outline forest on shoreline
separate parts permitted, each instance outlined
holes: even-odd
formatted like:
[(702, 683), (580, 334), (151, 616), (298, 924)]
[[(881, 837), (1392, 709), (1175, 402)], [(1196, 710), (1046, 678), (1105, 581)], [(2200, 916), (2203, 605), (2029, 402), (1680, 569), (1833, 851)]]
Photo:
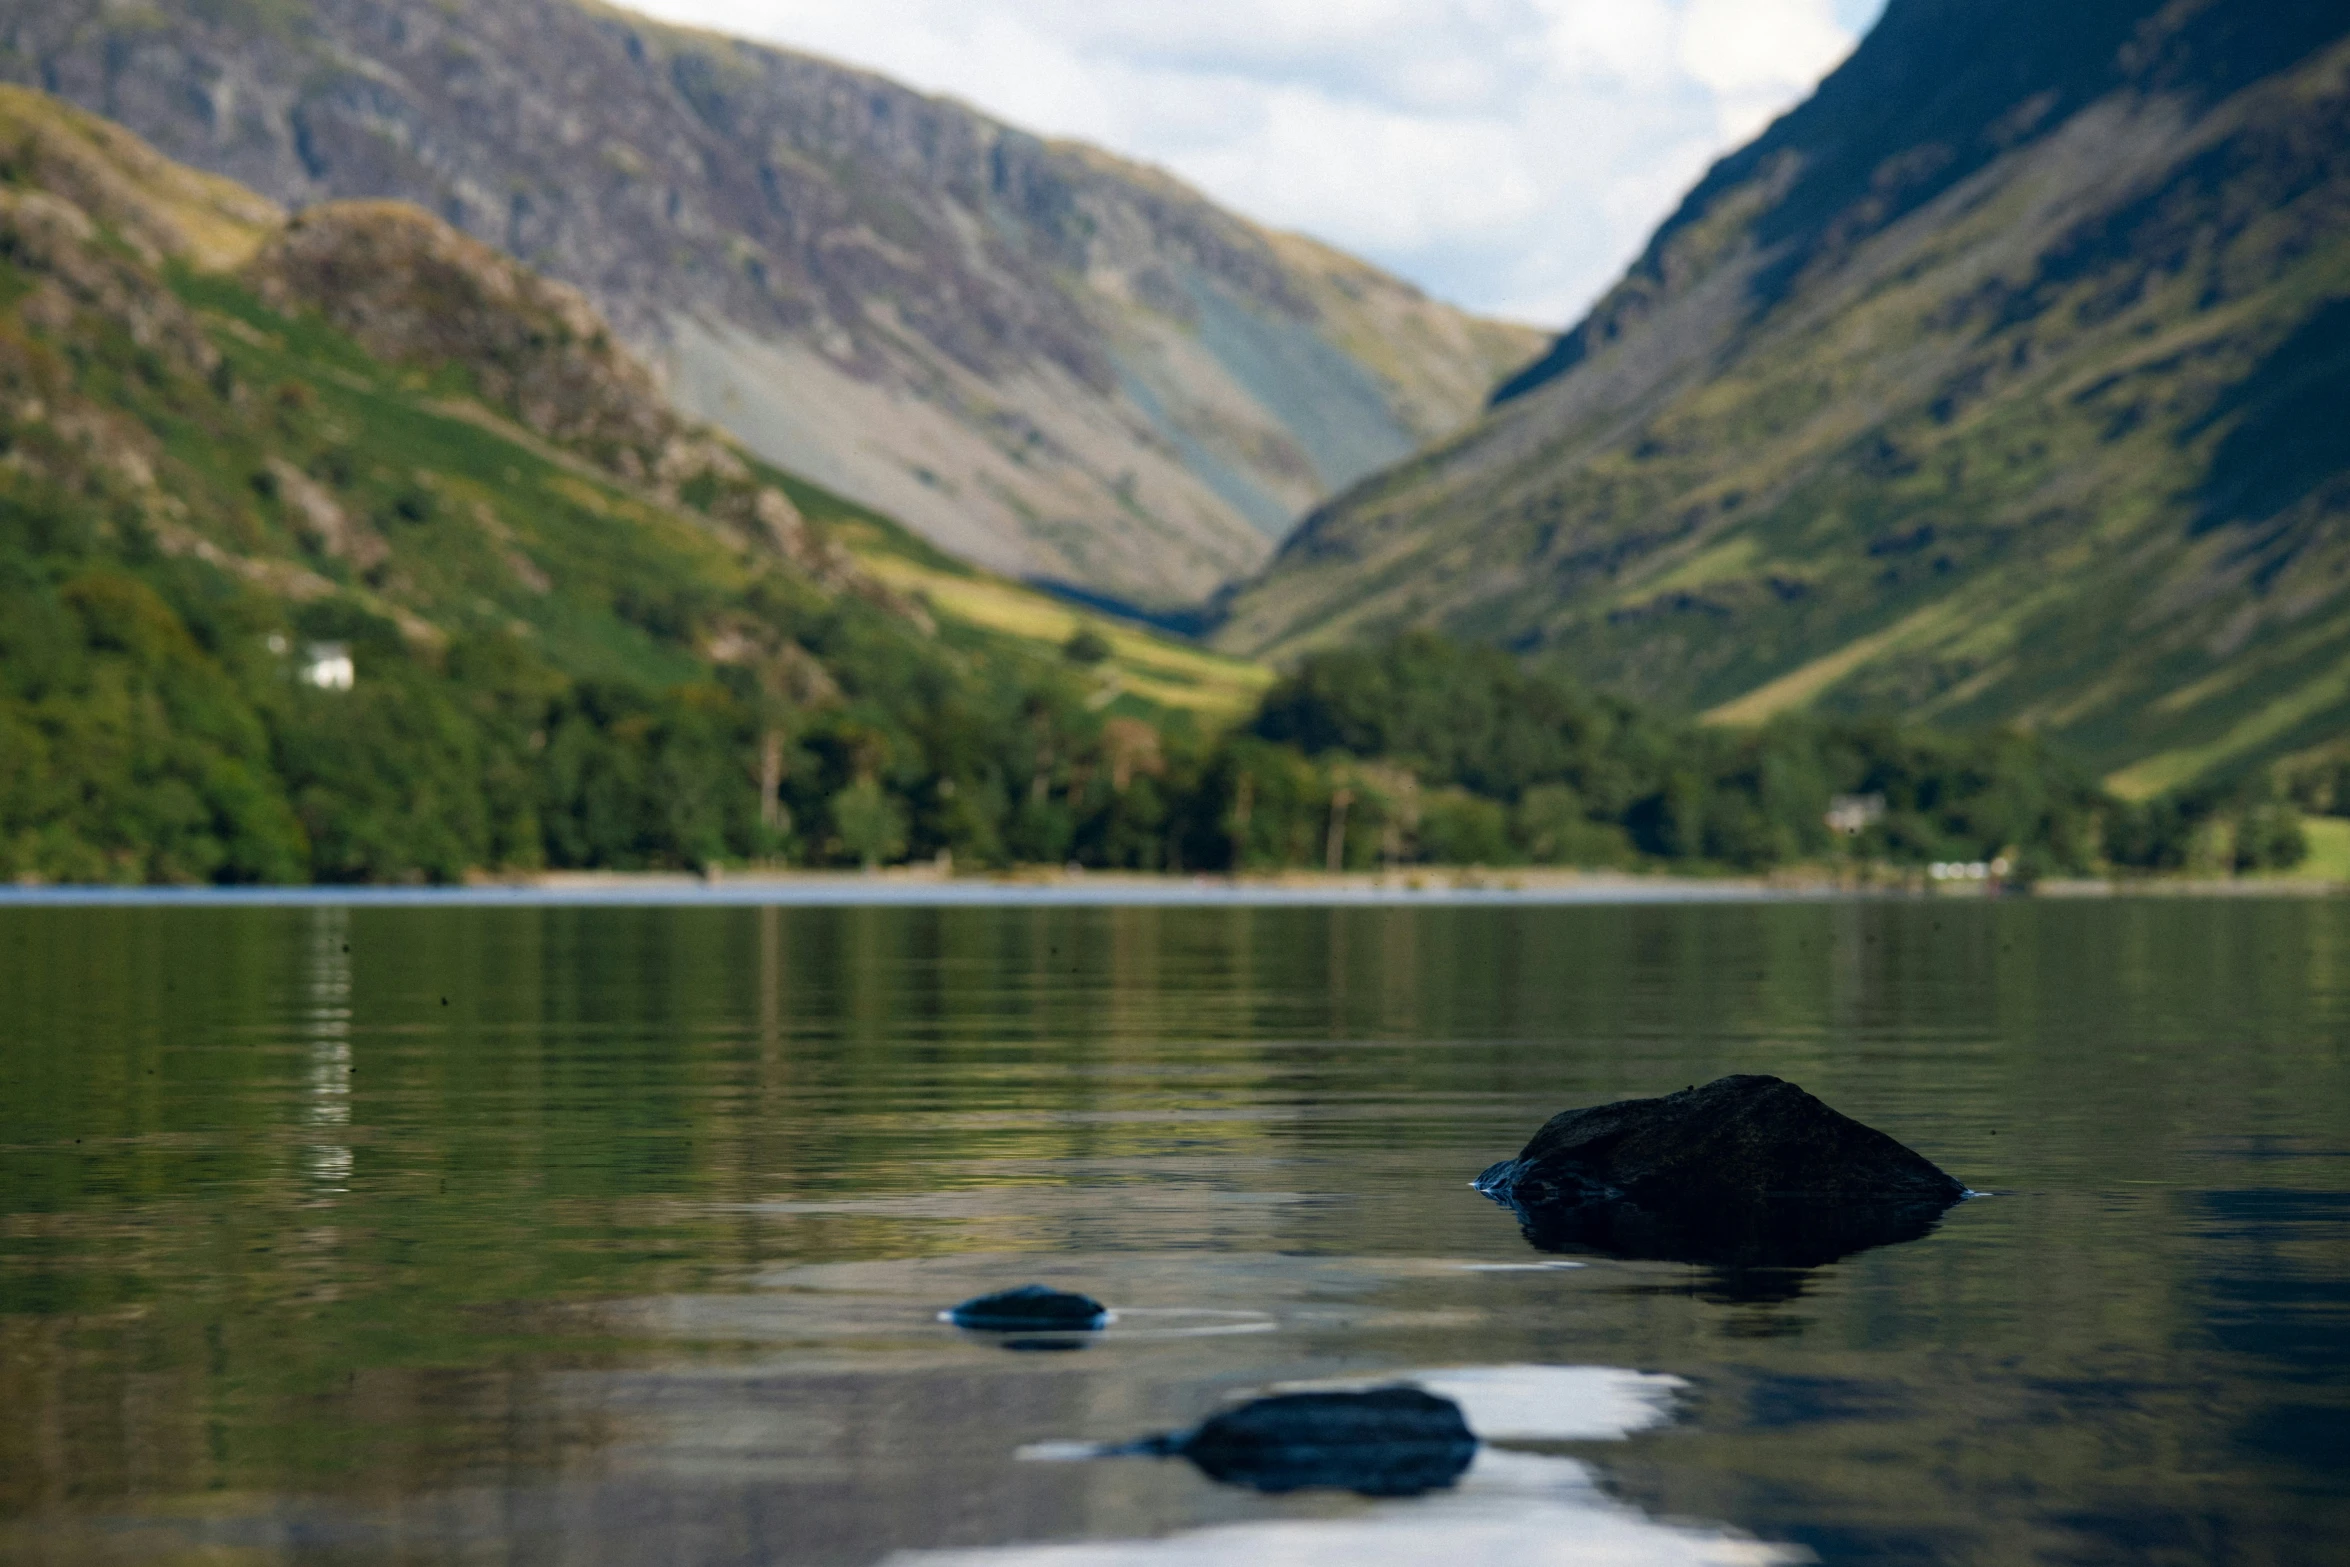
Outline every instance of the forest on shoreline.
[[(763, 606), (827, 674), (820, 700), (795, 702), (743, 667), (672, 685), (564, 674), (521, 637), (488, 632), (421, 650), (390, 622), (339, 598), (298, 607), (284, 635), (202, 561), (100, 546), (65, 513), (9, 509), (0, 554), (0, 872), (16, 880), (107, 883), (452, 883), (482, 873), (883, 865), (946, 856), (966, 871), (1031, 864), (1170, 873), (1526, 865), (1751, 873), (1794, 864), (2009, 860), (2021, 879), (2113, 869), (2281, 870), (2306, 853), (2296, 811), (2252, 788), (2128, 804), (2043, 742), (2015, 732), (1957, 736), (1891, 722), (1796, 718), (1741, 732), (1665, 717), (1487, 650), (1423, 635), (1307, 657), (1240, 726), (1221, 733), (1178, 711), (1137, 718), (1095, 702), (1093, 638), (1081, 634), (1055, 657), (977, 641), (949, 658), (894, 617), (854, 599)], [(307, 683), (290, 651), (332, 639), (353, 661), (350, 690)], [(636, 613), (692, 621), (693, 603), (651, 603)]]

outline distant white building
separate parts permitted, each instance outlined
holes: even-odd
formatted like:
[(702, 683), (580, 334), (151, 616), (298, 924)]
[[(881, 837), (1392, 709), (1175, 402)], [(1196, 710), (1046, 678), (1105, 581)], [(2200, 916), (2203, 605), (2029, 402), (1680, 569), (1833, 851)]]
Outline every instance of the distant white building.
[(339, 643), (314, 643), (307, 646), (298, 676), (304, 683), (321, 690), (348, 691), (355, 687), (356, 675), (355, 665), (347, 645)]
[(1834, 797), (1824, 819), (1831, 830), (1848, 835), (1858, 835), (1884, 818), (1888, 806), (1883, 794), (1843, 795)]

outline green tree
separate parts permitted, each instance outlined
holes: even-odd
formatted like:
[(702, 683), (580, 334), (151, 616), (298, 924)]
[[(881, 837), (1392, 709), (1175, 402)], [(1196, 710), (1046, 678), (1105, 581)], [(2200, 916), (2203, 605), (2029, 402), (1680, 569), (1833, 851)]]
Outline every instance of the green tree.
[(874, 779), (864, 776), (834, 795), (830, 802), (831, 821), (844, 853), (869, 868), (901, 859), (907, 847), (907, 821), (903, 809)]
[(1096, 627), (1086, 623), (1072, 633), (1062, 646), (1062, 652), (1065, 659), (1074, 664), (1085, 667), (1097, 666), (1107, 661), (1115, 652), (1112, 644)]
[(1568, 784), (1543, 784), (1526, 790), (1512, 818), (1512, 834), (1527, 858), (1538, 864), (1607, 867), (1627, 865), (1634, 857), (1631, 844), (1619, 825), (1592, 820), (1581, 795)]
[(1517, 859), (1509, 832), (1509, 812), (1500, 802), (1479, 797), (1459, 788), (1430, 791), (1422, 802), (1419, 832), (1420, 859), (1436, 864), (1490, 866), (1510, 863)]

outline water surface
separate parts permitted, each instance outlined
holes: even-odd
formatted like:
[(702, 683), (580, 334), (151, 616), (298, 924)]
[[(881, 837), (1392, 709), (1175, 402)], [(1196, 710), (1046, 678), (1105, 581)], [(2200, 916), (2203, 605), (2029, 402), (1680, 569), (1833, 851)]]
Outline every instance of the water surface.
[[(2350, 1480), (2350, 906), (2131, 902), (1522, 908), (0, 908), (0, 1559), (17, 1562), (1116, 1564), (1470, 1562), (2300, 1563), (2339, 1557)], [(1776, 1071), (1903, 1139), (1982, 1190), (1928, 1237), (1811, 1271), (1722, 1270), (1537, 1254), (1467, 1180), (1561, 1107), (1682, 1087), (1730, 1071)], [(1402, 1501), (1221, 1487), (1182, 1461), (1072, 1459), (1272, 1388), (1406, 1379), (1457, 1397), (1488, 1444), (1455, 1488)], [(1019, 1354), (937, 1322), (941, 1306), (1031, 1278), (1092, 1292), (1121, 1316), (1090, 1348)]]

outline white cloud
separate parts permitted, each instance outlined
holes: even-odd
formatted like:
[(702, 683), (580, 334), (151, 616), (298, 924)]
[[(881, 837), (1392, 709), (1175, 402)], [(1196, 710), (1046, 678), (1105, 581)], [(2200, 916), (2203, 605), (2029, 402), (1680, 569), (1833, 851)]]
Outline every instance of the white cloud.
[(1472, 307), (1553, 325), (1567, 321), (1607, 285), (1707, 163), (1797, 100), (1847, 52), (1883, 0), (635, 0), (648, 13), (827, 55), (963, 100), (1036, 131), (1078, 137), (1170, 168), (1221, 201), (1262, 221), (1314, 233)]

